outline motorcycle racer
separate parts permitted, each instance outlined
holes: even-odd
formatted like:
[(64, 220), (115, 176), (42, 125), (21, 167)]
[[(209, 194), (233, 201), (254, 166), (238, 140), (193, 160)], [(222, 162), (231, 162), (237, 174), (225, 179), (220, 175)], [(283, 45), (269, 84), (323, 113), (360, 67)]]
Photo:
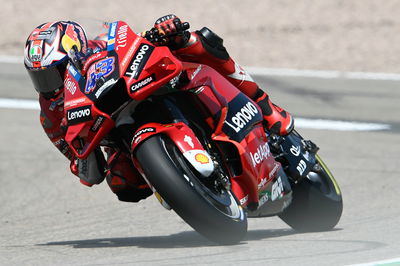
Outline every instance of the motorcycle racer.
[[(35, 28), (28, 38), (25, 47), (24, 60), (26, 68), (36, 90), (39, 94), (39, 101), (41, 109), (40, 120), (46, 134), (60, 152), (71, 161), (70, 168), (72, 173), (79, 177), (82, 184), (89, 186), (100, 183), (105, 179), (113, 192), (118, 196), (119, 200), (124, 201), (136, 202), (149, 196), (152, 192), (144, 180), (134, 167), (129, 157), (117, 150), (107, 147), (102, 150), (98, 147), (86, 160), (81, 160), (74, 157), (65, 140), (66, 126), (63, 107), (64, 101), (64, 88), (68, 86), (68, 81), (64, 79), (66, 68), (70, 58), (74, 58), (79, 62), (90, 55), (106, 48), (106, 42), (98, 40), (87, 40), (84, 29), (77, 22), (65, 21), (57, 21), (43, 24)], [(168, 46), (179, 60), (205, 64), (215, 69), (248, 96), (257, 102), (262, 110), (266, 128), (275, 134), (286, 135), (293, 129), (293, 120), (290, 114), (272, 103), (268, 96), (238, 64), (233, 61), (223, 45), (223, 40), (207, 28), (192, 32), (184, 30), (183, 24), (179, 18), (174, 15), (168, 15), (162, 17), (155, 22), (154, 28), (158, 30), (161, 35), (169, 36), (153, 44)], [(146, 32), (141, 35), (146, 38)]]
[(65, 140), (66, 128), (66, 123), (63, 119), (64, 115), (64, 87), (69, 85), (64, 79), (65, 71), (73, 50), (76, 57), (81, 58), (100, 51), (106, 47), (106, 42), (98, 40), (87, 40), (84, 29), (77, 23), (69, 21), (57, 21), (43, 24), (35, 28), (28, 38), (26, 43), (24, 57), (25, 66), (36, 90), (39, 94), (40, 114), (40, 122), (46, 134), (59, 151), (70, 160), (70, 169), (72, 173), (79, 177), (82, 184), (89, 186), (100, 183), (105, 179), (113, 192), (118, 196), (119, 200), (123, 201), (136, 202), (149, 196), (153, 193), (125, 154), (110, 148), (105, 148), (104, 151), (107, 155), (107, 161), (99, 147), (86, 160), (81, 160), (74, 157)]

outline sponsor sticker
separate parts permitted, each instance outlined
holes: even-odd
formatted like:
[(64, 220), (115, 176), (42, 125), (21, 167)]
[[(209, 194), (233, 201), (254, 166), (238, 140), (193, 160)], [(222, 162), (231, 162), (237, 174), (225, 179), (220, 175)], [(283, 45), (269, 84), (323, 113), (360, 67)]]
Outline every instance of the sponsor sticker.
[(118, 81), (113, 78), (109, 80), (108, 80), (97, 90), (95, 94), (96, 98), (99, 98), (100, 96), (104, 91), (106, 89), (113, 85)]
[(97, 117), (97, 118), (94, 123), (90, 130), (93, 132), (97, 132), (105, 120), (105, 117), (101, 116)]
[(88, 106), (76, 107), (78, 108), (71, 109), (67, 111), (67, 119), (68, 125), (72, 125), (87, 121), (92, 120), (91, 106), (89, 104)]
[(236, 132), (238, 132), (248, 124), (256, 115), (259, 112), (255, 105), (251, 102), (247, 102), (243, 107), (231, 117), (230, 118), (226, 120), (226, 124), (230, 127)]
[(259, 189), (263, 188), (266, 184), (267, 182), (267, 178), (263, 177), (265, 178), (262, 178), (262, 179), (258, 185), (258, 189)]
[(243, 205), (248, 201), (249, 195), (247, 195), (241, 199), (240, 200), (240, 204)]
[(137, 143), (136, 141), (139, 141), (140, 139), (139, 137), (143, 134), (151, 132), (155, 132), (156, 130), (157, 129), (153, 127), (149, 127), (147, 128), (143, 128), (137, 132), (135, 134), (133, 137), (132, 142)]
[(130, 47), (123, 60), (119, 61), (121, 62), (121, 67), (123, 70), (126, 66), (134, 51), (135, 51), (140, 40), (140, 38), (136, 38), (133, 43)]
[(208, 164), (209, 162), (209, 158), (207, 156), (202, 153), (199, 153), (195, 155), (195, 160), (200, 163), (203, 164)]
[(98, 52), (94, 54), (87, 59), (82, 69), (83, 72), (86, 72), (90, 65), (97, 60), (101, 58), (106, 56), (107, 53), (105, 52)]
[(184, 140), (192, 149), (194, 148), (194, 144), (192, 138), (190, 136), (186, 135), (185, 134)]
[(275, 175), (280, 167), (280, 164), (275, 162), (274, 167), (269, 174), (269, 177), (270, 179), (275, 176)]
[[(228, 103), (228, 113), (225, 120), (223, 128), (223, 132), (229, 136), (232, 139), (239, 142), (245, 138), (250, 131), (254, 128), (254, 125), (262, 121), (262, 116), (261, 112), (253, 102), (247, 97), (244, 94), (240, 93)], [(220, 112), (218, 112), (214, 115), (214, 119), (219, 119)]]
[(125, 76), (130, 78), (133, 79), (137, 79), (142, 71), (145, 65), (154, 49), (154, 46), (147, 44), (141, 44), (138, 48), (131, 61), (130, 62), (128, 67), (125, 73)]
[(31, 47), (29, 55), (32, 62), (38, 62), (42, 60), (42, 49), (39, 45), (35, 45)]
[(115, 50), (117, 50), (117, 51), (121, 48), (125, 48), (127, 44), (128, 27), (129, 26), (125, 24), (118, 28), (116, 42), (116, 46)]
[(155, 75), (153, 74), (137, 82), (132, 84), (130, 87), (130, 92), (133, 93), (150, 84), (155, 81)]
[(300, 175), (301, 176), (303, 175), (307, 167), (306, 162), (304, 160), (300, 160), (300, 161), (296, 168)]
[(191, 80), (199, 73), (202, 68), (202, 65), (199, 65), (196, 69), (192, 74), (191, 76)]
[(118, 24), (118, 22), (114, 22), (112, 23), (111, 23), (109, 31), (109, 37), (114, 38), (115, 38), (116, 34), (115, 36), (117, 26)]
[(71, 107), (77, 105), (86, 101), (86, 98), (85, 97), (82, 97), (75, 99), (65, 102), (65, 106), (67, 107)]
[(71, 63), (68, 68), (69, 73), (73, 76), (76, 81), (79, 81), (81, 76), (79, 73)]
[(283, 184), (280, 175), (277, 180), (276, 180), (272, 186), (271, 193), (271, 200), (273, 201), (279, 198), (281, 198), (284, 190)]
[(94, 64), (90, 67), (87, 75), (88, 79), (84, 90), (85, 94), (89, 94), (90, 93), (95, 89), (96, 85), (96, 81), (100, 79), (102, 77), (106, 77), (110, 75), (115, 69), (115, 58), (113, 57), (109, 57), (111, 58), (106, 58), (99, 61)]
[(108, 36), (107, 46), (107, 50), (110, 51), (114, 49), (115, 39), (116, 35), (116, 31), (118, 23), (119, 22), (112, 22), (110, 26)]
[(270, 156), (270, 149), (268, 143), (264, 143), (263, 145), (260, 145), (255, 153), (250, 153), (250, 156), (252, 160), (253, 166), (254, 167), (255, 167), (259, 164), (269, 156)]
[(64, 86), (73, 96), (74, 94), (75, 93), (77, 89), (77, 85), (76, 84), (72, 78), (68, 77), (64, 82)]
[(45, 40), (50, 39), (52, 35), (56, 28), (54, 27), (52, 27), (46, 30), (40, 31), (37, 37), (37, 39), (41, 40)]
[(299, 156), (300, 154), (300, 146), (291, 145), (293, 146), (290, 148), (291, 153), (295, 156)]

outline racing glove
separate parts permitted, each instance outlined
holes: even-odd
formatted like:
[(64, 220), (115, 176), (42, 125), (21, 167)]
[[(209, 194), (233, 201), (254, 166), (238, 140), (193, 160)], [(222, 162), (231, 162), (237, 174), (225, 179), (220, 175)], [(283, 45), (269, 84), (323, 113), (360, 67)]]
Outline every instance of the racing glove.
[(186, 22), (182, 22), (176, 15), (170, 14), (157, 19), (154, 25), (154, 29), (156, 29), (161, 38), (154, 43), (157, 45), (163, 45), (167, 46), (172, 50), (176, 50), (185, 46), (190, 38), (190, 32), (186, 30), (189, 28), (189, 24)]

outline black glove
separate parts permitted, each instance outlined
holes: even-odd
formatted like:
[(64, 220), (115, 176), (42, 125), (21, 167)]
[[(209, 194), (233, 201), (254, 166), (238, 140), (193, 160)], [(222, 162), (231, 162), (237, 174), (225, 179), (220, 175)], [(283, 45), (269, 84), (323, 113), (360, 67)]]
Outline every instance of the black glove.
[(157, 45), (164, 45), (169, 47), (170, 49), (175, 50), (184, 47), (190, 39), (190, 32), (186, 30), (189, 29), (189, 23), (185, 22), (181, 22), (179, 18), (172, 14), (159, 18), (155, 23), (153, 28), (150, 32), (152, 32), (155, 38), (152, 42)]

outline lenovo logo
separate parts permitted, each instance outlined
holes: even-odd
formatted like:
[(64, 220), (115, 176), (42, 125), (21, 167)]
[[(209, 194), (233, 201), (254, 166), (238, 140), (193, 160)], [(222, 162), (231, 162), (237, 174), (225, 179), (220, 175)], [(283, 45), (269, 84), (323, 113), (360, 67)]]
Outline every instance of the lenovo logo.
[(141, 44), (138, 49), (138, 50), (133, 57), (132, 62), (131, 60), (130, 65), (125, 74), (125, 76), (127, 76), (133, 79), (137, 79), (139, 76), (151, 54), (154, 49), (154, 47), (150, 45), (146, 44)]
[(68, 125), (72, 125), (87, 121), (92, 120), (91, 107), (92, 106), (82, 106), (84, 107), (80, 107), (68, 110), (67, 113), (67, 117)]
[(247, 102), (247, 104), (241, 108), (239, 112), (237, 112), (234, 116), (230, 118), (229, 122), (228, 119), (225, 121), (228, 126), (232, 128), (236, 132), (238, 132), (248, 124), (256, 115), (259, 111), (258, 110), (254, 104), (250, 102)]

